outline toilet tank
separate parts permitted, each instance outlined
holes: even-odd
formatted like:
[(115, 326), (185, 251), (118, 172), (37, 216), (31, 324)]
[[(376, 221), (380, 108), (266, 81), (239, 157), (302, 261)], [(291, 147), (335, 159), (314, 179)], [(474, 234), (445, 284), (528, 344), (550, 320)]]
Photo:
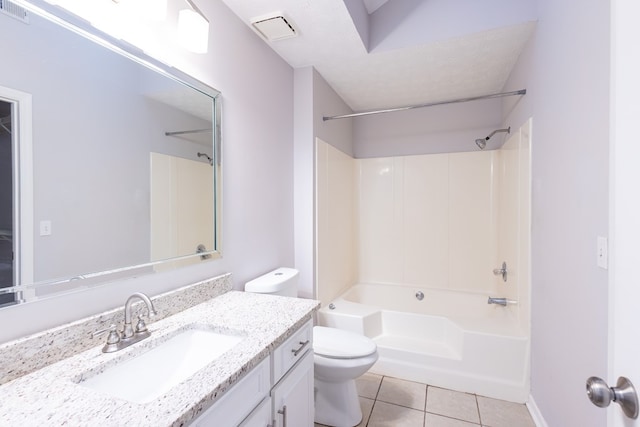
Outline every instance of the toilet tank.
[(297, 269), (282, 267), (277, 269), (256, 278), (250, 281), (245, 284), (245, 292), (260, 293), (276, 295), (292, 297), (297, 297), (297, 290), (299, 273)]

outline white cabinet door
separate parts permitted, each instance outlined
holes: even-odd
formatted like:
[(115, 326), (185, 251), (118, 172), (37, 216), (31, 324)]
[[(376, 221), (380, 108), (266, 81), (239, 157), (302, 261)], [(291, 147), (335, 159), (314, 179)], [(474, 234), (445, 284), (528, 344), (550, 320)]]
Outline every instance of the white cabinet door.
[(313, 427), (314, 413), (313, 388), (314, 384), (313, 365), (313, 351), (307, 351), (305, 356), (294, 366), (272, 390), (273, 414), (277, 427)]
[(204, 427), (236, 427), (268, 396), (270, 387), (270, 358), (266, 358), (235, 385), (221, 396), (213, 405), (192, 422), (191, 426)]
[(272, 426), (272, 411), (271, 398), (267, 397), (263, 401), (240, 425), (240, 427), (267, 427)]

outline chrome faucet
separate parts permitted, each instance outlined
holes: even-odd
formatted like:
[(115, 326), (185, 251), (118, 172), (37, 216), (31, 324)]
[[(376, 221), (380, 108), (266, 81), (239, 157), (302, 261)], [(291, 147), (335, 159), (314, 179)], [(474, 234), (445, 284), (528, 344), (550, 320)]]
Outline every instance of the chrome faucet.
[[(131, 321), (131, 309), (134, 299), (139, 298), (146, 304), (147, 308), (148, 316), (151, 317), (157, 314), (157, 313), (153, 304), (148, 296), (138, 292), (131, 295), (127, 300), (125, 305), (124, 314), (125, 320), (121, 339), (128, 339), (134, 336), (134, 332)], [(138, 322), (136, 327), (135, 334), (148, 332), (146, 325), (140, 316), (138, 316)]]
[(517, 304), (517, 301), (507, 299), (507, 298), (488, 297), (488, 304), (495, 304), (503, 306), (507, 306), (507, 304)]
[(142, 293), (134, 293), (127, 299), (124, 310), (124, 314), (125, 320), (123, 330), (119, 332), (116, 325), (112, 324), (108, 328), (90, 333), (92, 338), (96, 336), (101, 335), (108, 332), (108, 336), (107, 341), (102, 350), (105, 353), (115, 352), (125, 348), (150, 336), (150, 334), (141, 315), (139, 315), (135, 330), (132, 326), (131, 319), (131, 312), (133, 303), (136, 298), (140, 299), (146, 304), (149, 317), (157, 314), (152, 302), (148, 296)]

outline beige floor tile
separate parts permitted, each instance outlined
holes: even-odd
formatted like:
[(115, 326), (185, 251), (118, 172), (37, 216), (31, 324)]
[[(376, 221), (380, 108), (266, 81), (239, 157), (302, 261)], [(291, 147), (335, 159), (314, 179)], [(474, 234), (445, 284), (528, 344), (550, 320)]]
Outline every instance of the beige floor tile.
[(363, 416), (361, 423), (356, 427), (366, 427), (371, 415), (374, 404), (374, 400), (362, 397), (360, 397), (359, 400), (361, 409)]
[(384, 377), (378, 394), (377, 400), (424, 411), (427, 386), (424, 384), (388, 377)]
[(482, 424), (488, 427), (511, 427), (515, 426), (522, 427), (536, 427), (525, 405), (500, 400), (477, 396), (479, 410)]
[(356, 379), (356, 385), (359, 396), (364, 397), (371, 399), (375, 399), (378, 393), (383, 376), (379, 375), (366, 373), (364, 375)]
[(379, 401), (376, 401), (373, 408), (371, 416), (369, 420), (368, 427), (424, 427), (424, 412), (408, 408)]
[(475, 423), (480, 423), (475, 395), (429, 386), (427, 392), (426, 407), (426, 411), (432, 413)]
[(479, 427), (479, 424), (470, 423), (465, 421), (460, 420), (429, 413), (427, 412), (425, 422), (425, 427)]

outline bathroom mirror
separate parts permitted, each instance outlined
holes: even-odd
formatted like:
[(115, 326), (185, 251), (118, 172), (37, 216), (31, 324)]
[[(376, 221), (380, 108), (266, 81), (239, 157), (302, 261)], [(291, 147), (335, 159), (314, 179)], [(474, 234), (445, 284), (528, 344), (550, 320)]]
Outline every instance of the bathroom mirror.
[(27, 10), (28, 22), (0, 12), (0, 39), (4, 40), (0, 73), (1, 142), (13, 148), (0, 151), (2, 171), (12, 170), (12, 174), (0, 174), (5, 181), (0, 190), (13, 188), (12, 207), (3, 202), (5, 213), (1, 218), (3, 255), (0, 276), (0, 305), (24, 302), (77, 288), (208, 261), (220, 256), (221, 203), (220, 122), (220, 101), (219, 92), (172, 68), (153, 60), (134, 48), (91, 29), (85, 22), (63, 14), (64, 21), (50, 15), (57, 8), (49, 7), (48, 11)]

